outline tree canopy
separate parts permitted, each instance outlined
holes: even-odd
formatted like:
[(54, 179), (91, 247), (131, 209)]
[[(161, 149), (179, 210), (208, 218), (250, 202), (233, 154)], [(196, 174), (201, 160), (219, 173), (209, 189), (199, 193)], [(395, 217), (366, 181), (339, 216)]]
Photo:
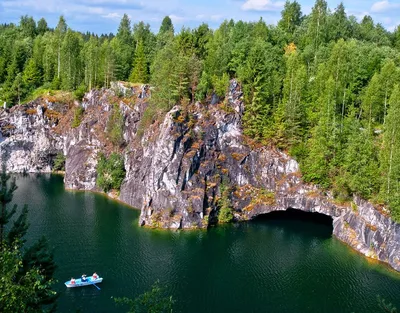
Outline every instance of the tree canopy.
[(205, 23), (194, 29), (184, 28), (177, 32), (170, 17), (164, 17), (158, 33), (153, 33), (149, 25), (139, 21), (131, 21), (127, 15), (123, 16), (116, 34), (98, 35), (73, 31), (62, 16), (54, 30), (42, 19), (36, 23), (30, 16), (22, 16), (19, 25), (9, 24), (0, 26), (0, 98), (10, 106), (23, 102), (37, 88), (74, 90), (78, 88), (92, 88), (109, 87), (112, 80), (129, 80), (133, 83), (150, 83), (153, 89), (151, 100), (143, 119), (149, 122), (141, 125), (141, 130), (175, 105), (198, 101), (205, 103), (213, 99), (223, 100), (230, 79), (235, 78), (241, 85), (244, 93), (245, 107), (243, 129), (246, 135), (265, 144), (272, 144), (294, 156), (300, 163), (305, 180), (330, 190), (340, 201), (351, 201), (352, 195), (356, 194), (387, 208), (396, 220), (400, 222), (399, 174), (397, 106), (400, 81), (400, 26), (391, 33), (367, 15), (360, 21), (346, 13), (346, 9), (341, 2), (336, 8), (329, 8), (326, 0), (316, 0), (309, 15), (304, 15), (299, 2), (287, 0), (277, 25), (268, 25), (262, 18), (253, 22), (225, 20), (214, 31)]

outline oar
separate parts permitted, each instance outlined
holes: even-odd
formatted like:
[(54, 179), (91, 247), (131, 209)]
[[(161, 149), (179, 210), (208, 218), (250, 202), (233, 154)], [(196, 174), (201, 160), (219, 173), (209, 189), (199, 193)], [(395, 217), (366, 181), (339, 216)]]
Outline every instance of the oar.
[(94, 283), (91, 284), (94, 285), (98, 290), (102, 290)]

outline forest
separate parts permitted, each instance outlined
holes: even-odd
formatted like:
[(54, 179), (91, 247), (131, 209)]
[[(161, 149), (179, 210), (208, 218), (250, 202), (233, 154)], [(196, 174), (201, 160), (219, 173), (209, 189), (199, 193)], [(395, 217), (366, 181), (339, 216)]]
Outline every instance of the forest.
[(287, 152), (299, 161), (304, 180), (330, 192), (339, 203), (350, 203), (354, 194), (369, 200), (385, 214), (389, 214), (400, 223), (400, 25), (391, 33), (367, 15), (360, 22), (353, 16), (347, 16), (344, 5), (340, 4), (335, 8), (329, 8), (325, 0), (317, 0), (310, 14), (304, 15), (298, 2), (286, 1), (278, 25), (270, 25), (261, 18), (254, 22), (226, 20), (215, 30), (204, 23), (194, 29), (184, 28), (176, 31), (170, 18), (165, 16), (158, 33), (153, 33), (149, 25), (141, 21), (131, 21), (127, 15), (123, 16), (116, 34), (79, 33), (69, 28), (63, 15), (53, 30), (43, 18), (37, 22), (30, 16), (22, 16), (18, 25), (0, 24), (0, 101), (10, 107), (30, 100), (50, 90), (73, 91), (78, 98), (92, 88), (109, 87), (111, 81), (120, 80), (138, 84), (149, 83), (153, 89), (150, 105), (145, 113), (150, 123), (177, 104), (187, 105), (196, 101), (206, 104), (212, 96), (218, 96), (222, 102), (231, 78), (239, 80), (244, 92), (245, 108), (243, 127), (245, 135), (263, 145), (267, 145)]

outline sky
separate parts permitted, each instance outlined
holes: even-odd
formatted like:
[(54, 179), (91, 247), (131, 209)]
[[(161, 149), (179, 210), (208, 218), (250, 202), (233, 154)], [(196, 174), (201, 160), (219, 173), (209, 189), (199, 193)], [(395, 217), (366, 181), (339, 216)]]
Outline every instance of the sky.
[[(88, 31), (98, 34), (116, 32), (121, 18), (124, 13), (128, 14), (133, 23), (143, 21), (150, 24), (153, 31), (157, 32), (163, 18), (167, 15), (171, 17), (177, 32), (184, 26), (193, 28), (205, 22), (215, 29), (225, 19), (256, 21), (261, 17), (269, 24), (276, 24), (280, 17), (280, 13), (284, 4), (285, 0), (0, 0), (0, 23), (17, 23), (22, 15), (32, 16), (37, 20), (44, 16), (51, 28), (56, 26), (60, 14), (65, 16), (68, 26), (75, 30), (84, 32)], [(360, 21), (364, 15), (371, 15), (376, 23), (380, 23), (391, 32), (400, 22), (400, 0), (342, 0), (348, 15), (355, 15)], [(301, 5), (303, 13), (308, 14), (314, 4), (315, 0), (297, 0)], [(341, 1), (337, 0), (327, 0), (330, 9), (334, 10)]]

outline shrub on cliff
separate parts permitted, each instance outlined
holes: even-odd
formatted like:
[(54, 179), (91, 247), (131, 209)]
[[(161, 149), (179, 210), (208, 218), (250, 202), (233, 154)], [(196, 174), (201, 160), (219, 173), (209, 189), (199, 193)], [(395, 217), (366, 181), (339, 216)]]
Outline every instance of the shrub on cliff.
[(65, 164), (66, 158), (63, 153), (59, 153), (54, 160), (54, 164), (53, 169), (55, 171), (64, 171), (65, 169)]
[(84, 112), (84, 108), (82, 107), (76, 107), (74, 111), (74, 118), (71, 125), (72, 128), (75, 128), (80, 126)]
[(111, 114), (109, 120), (107, 124), (107, 133), (110, 139), (114, 146), (120, 146), (122, 145), (124, 141), (123, 136), (124, 118), (118, 104), (115, 104), (112, 109)]
[(232, 205), (229, 197), (230, 191), (229, 189), (223, 181), (220, 186), (221, 197), (218, 201), (219, 212), (218, 215), (218, 222), (221, 223), (228, 223), (232, 221), (233, 219)]
[(108, 158), (102, 153), (100, 153), (97, 168), (97, 178), (96, 183), (99, 188), (101, 188), (105, 193), (113, 189), (116, 190), (120, 190), (121, 184), (125, 177), (124, 161), (122, 156), (116, 153), (112, 153)]

